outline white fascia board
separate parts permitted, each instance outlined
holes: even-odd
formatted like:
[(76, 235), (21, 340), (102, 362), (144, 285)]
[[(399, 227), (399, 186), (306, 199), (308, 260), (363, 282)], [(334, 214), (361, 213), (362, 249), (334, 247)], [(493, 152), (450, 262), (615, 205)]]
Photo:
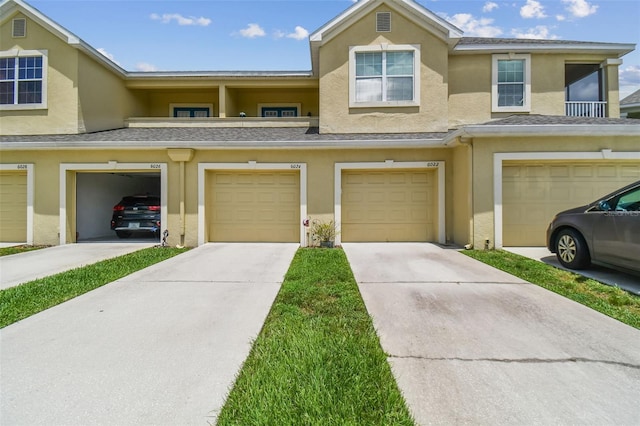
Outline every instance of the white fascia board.
[(533, 43), (515, 44), (506, 43), (502, 44), (490, 44), (458, 45), (453, 49), (453, 53), (466, 54), (481, 53), (526, 52), (549, 53), (582, 53), (605, 54), (615, 54), (619, 57), (623, 56), (635, 50), (636, 44), (630, 44), (595, 43), (577, 44), (568, 43), (556, 44), (549, 44)]
[(349, 140), (301, 141), (157, 141), (153, 140), (145, 141), (89, 141), (85, 142), (69, 141), (14, 142), (8, 141), (0, 143), (0, 152), (19, 149), (24, 150), (73, 150), (77, 149), (90, 150), (116, 149), (122, 150), (159, 149), (175, 148), (214, 149), (254, 150), (259, 149), (332, 149), (338, 148), (345, 149), (365, 149), (388, 148), (406, 149), (419, 148), (437, 148), (445, 146), (443, 139), (398, 139), (396, 140)]
[(601, 125), (587, 124), (589, 125), (499, 125), (467, 126), (448, 135), (445, 139), (445, 143), (449, 143), (459, 137), (465, 138), (513, 136), (555, 136), (640, 136), (640, 125), (613, 124)]

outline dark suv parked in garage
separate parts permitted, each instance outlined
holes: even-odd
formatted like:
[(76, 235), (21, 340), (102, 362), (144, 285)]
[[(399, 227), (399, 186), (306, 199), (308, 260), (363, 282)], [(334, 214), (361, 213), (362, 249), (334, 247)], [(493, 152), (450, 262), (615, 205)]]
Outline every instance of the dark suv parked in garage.
[(557, 255), (558, 260), (563, 266), (573, 269), (583, 269), (594, 263), (626, 269), (630, 271), (640, 272), (640, 180), (585, 206), (579, 207), (558, 213), (550, 224), (547, 233), (547, 248)]
[(111, 229), (114, 230), (119, 238), (128, 238), (134, 233), (148, 233), (150, 232), (159, 237), (161, 222), (161, 216), (160, 197), (148, 195), (132, 195), (123, 197), (121, 201), (113, 207), (113, 214), (111, 222)]

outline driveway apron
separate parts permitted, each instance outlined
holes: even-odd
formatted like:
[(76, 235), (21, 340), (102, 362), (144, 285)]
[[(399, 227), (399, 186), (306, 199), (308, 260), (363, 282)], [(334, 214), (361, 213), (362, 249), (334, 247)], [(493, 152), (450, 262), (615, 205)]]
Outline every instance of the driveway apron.
[(294, 244), (208, 244), (155, 265), (7, 327), (1, 330), (1, 377), (2, 387), (0, 424), (111, 425), (204, 425), (213, 423), (238, 372), (261, 328), (298, 246)]
[(0, 257), (0, 289), (16, 286), (22, 283), (52, 275), (69, 270), (150, 247), (158, 243), (143, 243), (119, 242), (117, 243), (83, 243), (62, 245), (6, 256)]
[(396, 379), (418, 424), (448, 424), (501, 425), (548, 424), (640, 425), (640, 331), (551, 292), (480, 263), (454, 250), (423, 243), (383, 243), (379, 244), (347, 244), (343, 245), (368, 310), (372, 317)]

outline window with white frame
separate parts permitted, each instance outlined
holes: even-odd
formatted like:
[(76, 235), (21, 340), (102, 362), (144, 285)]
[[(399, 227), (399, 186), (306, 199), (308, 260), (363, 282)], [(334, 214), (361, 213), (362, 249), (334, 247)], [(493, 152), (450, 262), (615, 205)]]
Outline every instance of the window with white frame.
[(381, 46), (373, 46), (351, 47), (350, 52), (350, 107), (385, 106), (419, 106), (419, 83), (420, 51), (417, 46), (409, 45), (383, 45)]
[(46, 51), (6, 51), (0, 53), (0, 109), (27, 109), (46, 108), (46, 82), (47, 60)]
[(529, 112), (531, 109), (531, 86), (530, 79), (531, 75), (530, 54), (508, 54), (506, 55), (494, 55), (492, 63), (492, 111), (497, 112)]

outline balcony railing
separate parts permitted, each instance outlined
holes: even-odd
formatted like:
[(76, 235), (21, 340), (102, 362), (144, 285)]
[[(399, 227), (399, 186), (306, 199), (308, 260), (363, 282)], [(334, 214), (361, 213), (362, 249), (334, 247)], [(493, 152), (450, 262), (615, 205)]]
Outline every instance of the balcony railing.
[(565, 116), (584, 117), (606, 117), (606, 109), (607, 101), (566, 101), (565, 104)]

